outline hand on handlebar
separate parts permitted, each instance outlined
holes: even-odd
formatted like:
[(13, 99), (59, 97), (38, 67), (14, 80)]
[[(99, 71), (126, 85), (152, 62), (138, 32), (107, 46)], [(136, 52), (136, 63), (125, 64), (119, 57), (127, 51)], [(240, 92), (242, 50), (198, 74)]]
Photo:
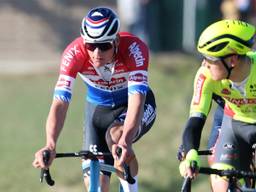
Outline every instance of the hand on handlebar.
[(179, 166), (179, 169), (181, 176), (185, 177), (194, 178), (196, 177), (198, 173), (198, 169), (200, 165), (199, 157), (197, 151), (195, 149), (191, 149), (187, 154), (185, 159), (182, 161), (181, 162)]
[[(56, 155), (56, 151), (55, 150), (51, 150), (47, 147), (43, 147), (42, 149), (38, 150), (35, 154), (35, 158), (32, 164), (35, 168), (40, 168), (45, 169), (49, 168), (49, 167), (51, 164)], [(43, 155), (44, 151), (48, 151), (50, 152), (49, 155), (50, 155), (48, 160), (46, 162), (45, 159), (44, 160)]]
[(125, 163), (129, 163), (130, 160), (134, 157), (134, 153), (131, 147), (127, 146), (120, 145), (114, 144), (113, 143), (112, 149), (112, 153), (113, 157), (118, 165), (120, 166), (124, 164)]

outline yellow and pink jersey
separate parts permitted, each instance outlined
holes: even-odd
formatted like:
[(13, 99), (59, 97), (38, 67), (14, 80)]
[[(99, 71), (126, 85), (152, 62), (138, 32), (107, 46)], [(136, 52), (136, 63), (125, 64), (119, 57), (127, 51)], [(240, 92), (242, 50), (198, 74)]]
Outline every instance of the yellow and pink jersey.
[(212, 100), (212, 94), (214, 93), (222, 97), (225, 101), (225, 114), (230, 115), (233, 119), (249, 123), (256, 123), (256, 53), (251, 52), (247, 54), (251, 59), (251, 68), (250, 73), (244, 85), (242, 90), (234, 89), (231, 81), (227, 79), (219, 81), (214, 81), (211, 77), (209, 70), (203, 66), (200, 67), (196, 75), (194, 82), (194, 91), (190, 111), (190, 117), (203, 115), (207, 116), (209, 111)]

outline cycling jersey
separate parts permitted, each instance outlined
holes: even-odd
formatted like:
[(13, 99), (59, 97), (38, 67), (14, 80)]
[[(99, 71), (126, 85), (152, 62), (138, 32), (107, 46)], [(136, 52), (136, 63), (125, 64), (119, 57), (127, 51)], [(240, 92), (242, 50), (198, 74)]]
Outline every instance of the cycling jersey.
[(236, 120), (242, 121), (248, 123), (256, 123), (256, 60), (256, 53), (251, 52), (247, 54), (251, 59), (251, 68), (250, 73), (246, 81), (243, 86), (243, 90), (235, 89), (232, 85), (232, 81), (227, 79), (219, 81), (214, 81), (211, 77), (209, 70), (205, 67), (201, 66), (197, 73), (194, 83), (194, 92), (191, 104), (190, 113), (190, 117), (203, 116), (207, 116), (210, 109), (212, 98), (212, 94), (216, 94), (221, 96), (225, 101), (225, 107), (224, 112), (231, 117)]
[(55, 87), (54, 98), (62, 100), (66, 102), (70, 102), (72, 95), (72, 90), (74, 82), (78, 73), (87, 87), (87, 101), (94, 103), (97, 105), (110, 106), (114, 107), (128, 102), (128, 94), (140, 93), (146, 95), (147, 91), (149, 90), (147, 76), (148, 60), (149, 55), (147, 46), (138, 38), (127, 32), (120, 32), (120, 43), (112, 64), (106, 65), (105, 71), (110, 71), (107, 78), (103, 75), (102, 71), (94, 67), (92, 62), (88, 54), (82, 37), (77, 38), (71, 43), (67, 47), (63, 53), (60, 68), (60, 73), (58, 81)]

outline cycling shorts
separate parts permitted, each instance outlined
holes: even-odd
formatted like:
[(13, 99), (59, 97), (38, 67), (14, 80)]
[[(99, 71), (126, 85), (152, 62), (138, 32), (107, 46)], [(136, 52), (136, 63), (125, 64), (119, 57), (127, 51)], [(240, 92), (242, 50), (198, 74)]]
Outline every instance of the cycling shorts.
[[(99, 105), (95, 105), (87, 101), (85, 111), (85, 119), (83, 137), (83, 150), (89, 150), (93, 152), (110, 152), (106, 143), (105, 138), (106, 131), (110, 128), (113, 123), (118, 122), (124, 122), (126, 116), (127, 108), (127, 104), (113, 108)], [(140, 139), (143, 135), (149, 131), (153, 124), (155, 120), (156, 116), (156, 107), (155, 100), (153, 92), (150, 89), (147, 93), (145, 102), (144, 107), (144, 113), (140, 127), (140, 128), (135, 137), (133, 141), (135, 142)], [(113, 157), (104, 159), (105, 163), (113, 165)]]
[(216, 143), (215, 152), (214, 163), (224, 163), (232, 166), (236, 169), (241, 170), (248, 171), (249, 169), (252, 157), (252, 146), (256, 141), (256, 124), (250, 124), (235, 120), (228, 116), (224, 114), (221, 130), (220, 135)]

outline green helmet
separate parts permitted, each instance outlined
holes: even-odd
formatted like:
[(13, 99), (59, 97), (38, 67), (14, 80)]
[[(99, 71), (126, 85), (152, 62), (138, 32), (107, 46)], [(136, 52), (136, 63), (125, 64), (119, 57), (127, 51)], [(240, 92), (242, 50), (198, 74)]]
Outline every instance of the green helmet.
[(255, 40), (255, 27), (245, 22), (237, 20), (222, 20), (212, 24), (205, 29), (200, 35), (197, 47), (198, 51), (204, 55), (208, 56), (217, 57), (223, 57), (234, 54), (244, 55), (251, 50)]

